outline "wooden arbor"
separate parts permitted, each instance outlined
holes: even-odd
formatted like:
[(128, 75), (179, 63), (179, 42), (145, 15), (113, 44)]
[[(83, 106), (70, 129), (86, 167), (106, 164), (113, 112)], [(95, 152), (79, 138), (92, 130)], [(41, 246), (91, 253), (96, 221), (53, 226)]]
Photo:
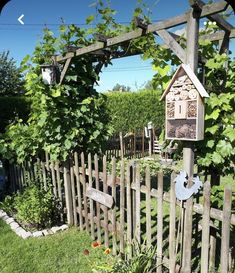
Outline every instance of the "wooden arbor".
[[(137, 24), (138, 28), (136, 30), (114, 37), (103, 40), (82, 48), (67, 52), (64, 56), (58, 56), (54, 57), (54, 61), (64, 64), (60, 79), (60, 83), (62, 83), (67, 70), (73, 58), (77, 58), (85, 54), (105, 54), (105, 49), (108, 49), (115, 45), (120, 45), (135, 39), (146, 35), (149, 33), (153, 33), (161, 37), (165, 45), (170, 48), (181, 61), (182, 63), (187, 64), (194, 73), (197, 74), (199, 56), (198, 55), (198, 44), (199, 22), (200, 18), (207, 17), (210, 21), (215, 21), (222, 30), (215, 33), (201, 37), (203, 39), (208, 39), (212, 41), (220, 41), (220, 46), (219, 51), (222, 53), (227, 51), (229, 47), (229, 38), (235, 38), (235, 28), (218, 14), (219, 13), (226, 10), (228, 6), (227, 2), (223, 1), (210, 4), (206, 4), (200, 0), (189, 0), (190, 6), (191, 6), (190, 10), (183, 14), (157, 23), (147, 25)], [(184, 219), (184, 231), (183, 248), (182, 267), (181, 272), (186, 273), (191, 272), (191, 259), (192, 237), (192, 212), (193, 198), (191, 198), (186, 201), (186, 209)], [(183, 153), (184, 161), (184, 169), (189, 176), (188, 185), (191, 186), (193, 173), (194, 159), (194, 151), (192, 142), (185, 141)], [(187, 23), (187, 45), (185, 51), (177, 41), (178, 36), (169, 32), (167, 29)], [(128, 52), (117, 52), (113, 58), (119, 58), (134, 55)], [(174, 257), (175, 253), (169, 253), (173, 259), (171, 259), (170, 272), (175, 272), (175, 262)], [(221, 266), (221, 272), (227, 272), (228, 264), (227, 259)], [(200, 271), (203, 273), (208, 272), (208, 264)], [(208, 262), (208, 253), (203, 253), (203, 259)], [(174, 238), (174, 234), (170, 234), (170, 238), (172, 238), (171, 244), (175, 243)], [(162, 272), (161, 264), (157, 269), (158, 273)], [(157, 253), (158, 257), (161, 259), (163, 253)], [(201, 58), (201, 63), (206, 61)], [(141, 54), (141, 52), (137, 52), (136, 54)]]

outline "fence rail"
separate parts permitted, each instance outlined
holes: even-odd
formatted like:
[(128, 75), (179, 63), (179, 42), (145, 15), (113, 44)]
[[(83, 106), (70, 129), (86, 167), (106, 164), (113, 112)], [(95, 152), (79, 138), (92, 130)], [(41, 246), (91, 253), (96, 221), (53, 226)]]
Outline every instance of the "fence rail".
[[(98, 240), (111, 249), (114, 254), (127, 252), (129, 256), (133, 255), (133, 247), (132, 242), (136, 241), (149, 247), (157, 243), (157, 272), (164, 272), (165, 268), (171, 272), (179, 272), (182, 260), (183, 248), (183, 239), (187, 228), (184, 224), (184, 217), (186, 202), (180, 202), (176, 199), (174, 187), (174, 173), (167, 177), (160, 172), (154, 176), (150, 176), (150, 171), (148, 167), (144, 170), (140, 170), (140, 166), (132, 161), (125, 165), (124, 161), (117, 165), (117, 159), (113, 157), (111, 162), (107, 162), (107, 156), (100, 157), (75, 153), (69, 161), (62, 165), (57, 162), (52, 162), (48, 155), (45, 162), (38, 160), (34, 164), (29, 162), (16, 166), (10, 166), (10, 177), (13, 190), (21, 189), (28, 185), (36, 176), (40, 176), (41, 186), (47, 189), (50, 180), (53, 186), (53, 193), (61, 202), (65, 208), (68, 224), (78, 226), (80, 230), (86, 230), (94, 240)], [(234, 238), (231, 234), (235, 229), (235, 216), (231, 210), (232, 191), (229, 186), (225, 187), (223, 210), (216, 209), (211, 207), (210, 188), (210, 183), (205, 181), (200, 203), (193, 202), (193, 216), (192, 220), (193, 230), (193, 238), (191, 245), (194, 259), (192, 263), (192, 272), (233, 272), (234, 254), (233, 243)]]

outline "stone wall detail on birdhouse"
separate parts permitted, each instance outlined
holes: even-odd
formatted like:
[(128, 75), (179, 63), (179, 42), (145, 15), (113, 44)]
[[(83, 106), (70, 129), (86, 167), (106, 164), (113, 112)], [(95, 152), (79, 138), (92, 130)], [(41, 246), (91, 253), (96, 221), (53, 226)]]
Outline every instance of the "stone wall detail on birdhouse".
[(167, 88), (162, 97), (162, 99), (165, 98), (166, 104), (166, 139), (174, 139), (189, 140), (193, 141), (202, 140), (204, 136), (204, 97), (209, 97), (209, 96), (200, 82), (194, 73), (188, 65), (182, 64), (176, 72)]

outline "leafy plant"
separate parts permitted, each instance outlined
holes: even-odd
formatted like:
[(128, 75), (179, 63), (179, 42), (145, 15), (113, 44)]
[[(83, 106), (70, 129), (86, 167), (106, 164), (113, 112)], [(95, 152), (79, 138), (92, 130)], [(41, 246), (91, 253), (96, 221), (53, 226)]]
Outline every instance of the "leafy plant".
[(60, 208), (59, 203), (54, 197), (51, 190), (47, 190), (41, 189), (36, 185), (32, 185), (24, 190), (23, 193), (19, 193), (15, 196), (14, 201), (14, 207), (16, 211), (16, 216), (19, 220), (25, 224), (35, 227), (35, 226), (41, 228), (45, 227), (50, 226), (57, 222), (60, 216), (59, 211), (60, 213)]
[[(217, 186), (213, 186), (211, 189), (211, 204), (213, 208), (217, 208), (222, 210), (223, 209), (224, 199), (224, 185), (221, 185)], [(232, 196), (232, 213), (234, 213), (235, 211), (235, 194), (233, 191)]]
[(3, 209), (3, 210), (11, 215), (15, 213), (15, 207), (14, 200), (15, 196), (14, 195), (12, 196), (8, 195), (4, 198), (3, 202), (0, 202), (0, 208)]
[(124, 132), (129, 132), (140, 129), (143, 130), (144, 126), (146, 126), (148, 122), (152, 121), (156, 128), (161, 128), (164, 121), (164, 106), (162, 102), (160, 102), (160, 92), (155, 90), (143, 90), (136, 92), (111, 92), (107, 93), (107, 100), (106, 104), (108, 109), (111, 120), (110, 121), (112, 127), (115, 133)]
[(106, 273), (148, 273), (155, 272), (156, 270), (156, 247), (152, 247), (148, 248), (146, 246), (138, 244), (139, 243), (134, 243), (134, 252), (133, 257), (129, 258), (127, 257), (124, 259), (116, 259), (116, 260), (113, 265), (101, 266), (97, 266), (97, 269), (94, 269), (93, 272)]

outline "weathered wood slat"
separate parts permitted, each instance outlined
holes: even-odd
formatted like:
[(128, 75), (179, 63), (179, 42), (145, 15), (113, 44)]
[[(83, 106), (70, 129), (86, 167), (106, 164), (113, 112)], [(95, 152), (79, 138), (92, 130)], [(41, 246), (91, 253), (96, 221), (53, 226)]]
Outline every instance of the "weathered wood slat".
[(58, 84), (61, 84), (62, 83), (66, 73), (68, 69), (71, 62), (72, 58), (68, 58), (66, 61), (60, 76), (60, 83)]
[(157, 33), (168, 47), (170, 48), (181, 61), (182, 63), (186, 63), (186, 55), (184, 50), (172, 36), (166, 30), (162, 29), (162, 30), (157, 31)]
[(175, 184), (174, 180), (176, 175), (172, 172), (171, 176), (171, 180), (170, 199), (170, 218), (169, 237), (169, 259), (170, 273), (175, 273), (176, 259), (176, 254), (178, 253), (175, 253), (176, 243), (176, 201), (175, 188)]
[(121, 171), (120, 188), (120, 252), (123, 253), (124, 253), (125, 249), (125, 240), (124, 236), (125, 230), (125, 186), (124, 182), (125, 174), (125, 165), (123, 159), (121, 162)]
[(225, 1), (221, 1), (216, 3), (211, 4), (207, 4), (202, 7), (202, 11), (200, 17), (201, 18), (209, 16), (217, 13), (222, 12), (226, 10), (228, 6), (228, 3)]
[(205, 182), (203, 188), (204, 186), (203, 199), (203, 210), (202, 229), (202, 237), (201, 256), (201, 273), (208, 273), (209, 267), (209, 251), (210, 245), (209, 247), (210, 231), (210, 184), (209, 182)]
[(73, 225), (74, 221), (73, 216), (72, 196), (71, 187), (70, 173), (69, 166), (69, 162), (66, 162), (64, 166), (64, 181), (65, 193), (65, 197), (67, 213), (67, 221), (69, 225)]
[[(208, 15), (208, 18), (211, 20), (216, 22), (219, 27), (227, 31), (231, 31), (231, 30), (233, 27), (230, 23), (226, 21), (223, 17), (217, 14), (213, 14), (215, 15)], [(197, 5), (202, 8), (203, 8), (204, 5), (205, 7), (205, 3), (203, 1), (199, 0), (197, 0)]]
[(79, 226), (80, 230), (83, 230), (83, 220), (82, 209), (83, 211), (82, 204), (81, 187), (80, 181), (79, 170), (79, 164), (78, 155), (76, 151), (74, 154), (75, 169), (74, 170), (76, 181), (77, 190), (78, 206), (79, 222)]
[(127, 205), (127, 249), (128, 247), (127, 251), (130, 258), (132, 257), (132, 215), (131, 198), (132, 198), (131, 191), (130, 171), (130, 165), (127, 166), (126, 183), (126, 187), (127, 201), (126, 199)]
[(62, 190), (61, 185), (60, 172), (59, 168), (59, 164), (58, 160), (55, 164), (56, 176), (57, 184), (58, 192), (58, 196), (61, 203), (62, 206)]
[(47, 185), (46, 172), (45, 163), (43, 162), (41, 162), (41, 166), (43, 179), (44, 190), (47, 190)]
[(119, 44), (123, 42), (129, 41), (136, 38), (141, 37), (143, 33), (143, 30), (142, 29), (138, 29), (124, 34), (122, 34), (116, 37), (108, 39), (107, 42), (107, 47), (110, 47), (108, 46)]
[[(101, 231), (100, 220), (101, 222), (100, 215), (100, 205), (97, 201), (96, 203), (96, 210), (97, 224), (96, 222), (97, 226), (97, 237), (99, 242), (101, 242)], [(95, 169), (95, 179), (96, 189), (99, 190), (99, 178), (98, 161), (98, 157), (96, 153), (94, 157)]]
[(157, 273), (162, 273), (162, 267), (163, 249), (163, 173), (158, 173), (158, 183), (157, 188), (158, 188), (157, 207)]
[(136, 217), (135, 222), (135, 236), (136, 240), (140, 245), (141, 243), (141, 199), (140, 182), (140, 167), (138, 163), (136, 165), (136, 182), (135, 180), (136, 185), (136, 189), (135, 198), (136, 196), (135, 205), (135, 213)]
[[(86, 47), (77, 49), (75, 53), (68, 53), (64, 56), (56, 56), (55, 58), (57, 62), (65, 61), (70, 58), (75, 56), (79, 56), (99, 50), (112, 45), (117, 45), (131, 40), (142, 36), (146, 34), (155, 32), (156, 31), (173, 27), (186, 23), (188, 16), (188, 11), (185, 14), (168, 19), (164, 21), (148, 25), (146, 32), (141, 29), (139, 29), (108, 39), (106, 44), (102, 42), (97, 42), (93, 44)], [(213, 14), (223, 11), (227, 8), (227, 3), (224, 1), (222, 1), (217, 3), (209, 4), (203, 6), (201, 14), (201, 18)]]
[[(94, 203), (92, 199), (90, 198), (89, 202), (90, 204), (90, 213), (91, 217), (90, 218), (91, 234), (92, 239), (95, 240), (95, 232), (94, 221), (93, 216), (94, 218)], [(92, 160), (90, 152), (88, 155), (88, 175), (89, 183), (89, 187), (92, 187)]]
[[(104, 209), (104, 221), (105, 225), (104, 229), (105, 233), (104, 243), (106, 248), (110, 247), (109, 246), (109, 240), (108, 223), (108, 209), (106, 206)], [(107, 162), (105, 154), (103, 157), (103, 192), (106, 194), (108, 194), (107, 177)]]
[(53, 193), (56, 198), (58, 197), (57, 191), (57, 187), (55, 173), (55, 166), (53, 161), (50, 166), (51, 172), (52, 181), (53, 187)]
[(112, 196), (115, 204), (112, 209), (112, 216), (111, 220), (112, 224), (112, 238), (113, 248), (112, 246), (113, 251), (113, 255), (116, 255), (117, 253), (117, 235), (116, 228), (117, 230), (116, 223), (116, 201), (117, 203), (116, 194), (116, 158), (113, 157), (112, 160), (112, 184), (111, 182), (112, 188)]
[(229, 268), (228, 269), (229, 261), (229, 250), (230, 244), (229, 246), (230, 238), (230, 227), (232, 199), (232, 192), (231, 185), (227, 185), (225, 186), (224, 195), (224, 199), (223, 214), (222, 229), (221, 248), (221, 256), (220, 254), (221, 259), (221, 263), (220, 272), (223, 273), (227, 273)]
[[(223, 31), (220, 31), (210, 34), (200, 36), (199, 40), (206, 40), (215, 41), (222, 40), (224, 36), (224, 32)], [(233, 28), (230, 33), (229, 36), (230, 39), (235, 38), (235, 28)]]
[(89, 231), (89, 224), (87, 216), (88, 214), (88, 207), (86, 193), (86, 181), (85, 164), (85, 159), (83, 151), (81, 154), (81, 159), (82, 175), (82, 181), (81, 179), (82, 183), (83, 195), (83, 199), (85, 214), (85, 221), (86, 231)]
[(151, 220), (151, 194), (150, 196), (151, 183), (150, 172), (149, 165), (146, 169), (146, 176), (145, 174), (146, 184), (147, 192), (145, 196), (146, 196), (146, 239), (147, 247), (150, 248), (152, 243), (151, 241), (152, 237)]
[(77, 209), (76, 198), (75, 185), (74, 172), (73, 163), (71, 159), (70, 164), (70, 170), (71, 186), (72, 197), (73, 209), (74, 225), (76, 226), (78, 225), (77, 216)]

